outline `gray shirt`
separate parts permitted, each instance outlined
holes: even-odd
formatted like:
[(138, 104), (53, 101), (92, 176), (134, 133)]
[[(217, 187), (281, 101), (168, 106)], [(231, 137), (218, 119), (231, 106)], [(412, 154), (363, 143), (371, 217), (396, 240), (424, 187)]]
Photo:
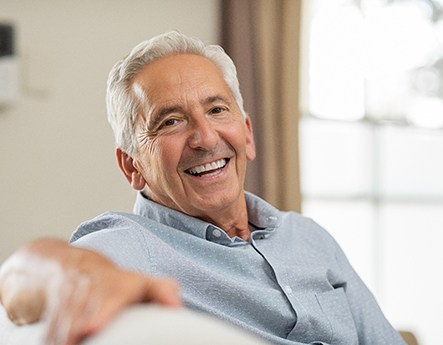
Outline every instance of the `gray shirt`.
[(281, 212), (256, 196), (246, 193), (249, 222), (252, 232), (248, 242), (236, 237), (231, 238), (221, 229), (209, 223), (155, 203), (138, 194), (133, 214), (109, 212), (82, 224), (74, 233), (71, 240), (73, 245), (88, 248), (102, 253), (122, 267), (149, 275), (170, 277), (179, 281), (182, 291), (182, 297), (187, 307), (206, 312), (245, 328), (276, 344), (404, 344), (401, 338), (385, 318), (371, 293), (350, 265), (341, 249), (330, 235), (313, 221), (294, 212)]

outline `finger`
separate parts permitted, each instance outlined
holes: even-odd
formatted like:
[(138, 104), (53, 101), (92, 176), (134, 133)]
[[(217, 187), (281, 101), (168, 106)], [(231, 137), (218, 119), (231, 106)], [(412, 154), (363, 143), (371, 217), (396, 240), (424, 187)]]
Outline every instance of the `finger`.
[(5, 294), (3, 304), (9, 319), (14, 323), (18, 325), (33, 323), (39, 320), (41, 314), (44, 308), (45, 300), (45, 294), (43, 290), (38, 288), (31, 288), (27, 291), (15, 291), (14, 294)]
[(48, 301), (47, 308), (46, 317), (48, 324), (46, 336), (46, 344), (53, 345), (62, 345), (75, 344), (81, 336), (84, 327), (90, 317), (89, 310), (87, 306), (90, 302), (91, 283), (89, 278), (76, 272), (69, 272), (64, 274), (64, 277), (60, 279), (51, 286), (49, 296), (51, 296)]
[(178, 284), (174, 281), (167, 279), (163, 279), (149, 278), (142, 275), (131, 272), (118, 270), (118, 279), (113, 279), (113, 284), (107, 286), (108, 288), (106, 292), (100, 294), (101, 301), (98, 297), (94, 300), (101, 302), (97, 304), (93, 319), (91, 319), (84, 330), (84, 335), (88, 336), (95, 333), (105, 327), (116, 314), (130, 304), (146, 302), (153, 302), (172, 307), (182, 307), (182, 302), (179, 293)]
[(151, 301), (156, 302), (163, 305), (173, 307), (181, 307), (183, 304), (181, 299), (179, 286), (177, 282), (169, 279), (155, 279), (147, 278), (150, 280), (149, 284), (146, 289), (145, 294), (145, 301)]
[(10, 269), (8, 272), (2, 271), (2, 283), (1, 287), (2, 293), (2, 303), (11, 321), (19, 325), (36, 322), (40, 317), (44, 309), (46, 295), (38, 273), (34, 273), (30, 274), (21, 270), (16, 270)]

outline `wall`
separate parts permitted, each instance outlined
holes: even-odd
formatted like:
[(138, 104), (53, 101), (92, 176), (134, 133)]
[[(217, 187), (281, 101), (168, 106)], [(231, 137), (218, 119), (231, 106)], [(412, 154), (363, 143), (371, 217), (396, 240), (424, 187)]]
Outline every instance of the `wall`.
[(74, 2), (42, 0), (0, 0), (0, 21), (15, 24), (20, 68), (20, 100), (11, 106), (0, 108), (0, 263), (16, 248), (31, 238), (48, 235), (67, 239), (79, 223), (107, 210), (131, 210), (134, 194), (115, 164), (113, 135), (106, 121), (104, 97), (107, 74), (113, 64), (139, 42), (163, 31), (176, 29), (187, 34), (197, 36), (205, 41), (216, 42), (218, 38), (219, 17), (218, 0), (134, 0), (127, 2), (112, 0), (79, 0)]

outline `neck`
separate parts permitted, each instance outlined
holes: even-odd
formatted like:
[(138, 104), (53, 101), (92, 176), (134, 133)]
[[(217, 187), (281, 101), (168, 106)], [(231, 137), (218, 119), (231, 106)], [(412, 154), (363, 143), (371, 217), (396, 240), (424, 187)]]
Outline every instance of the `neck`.
[[(177, 208), (175, 209), (177, 210), (205, 221), (219, 227), (227, 233), (231, 238), (236, 236), (244, 240), (248, 240), (251, 232), (249, 228), (247, 207), (246, 203), (246, 199), (243, 192), (243, 197), (239, 198), (238, 202), (236, 202), (222, 209), (206, 210), (205, 214), (189, 214)], [(141, 193), (144, 197), (167, 207), (164, 203), (157, 201), (149, 197), (149, 193), (145, 190)]]
[(200, 218), (215, 225), (219, 227), (225, 231), (231, 238), (236, 236), (244, 240), (248, 240), (251, 232), (249, 228), (248, 220), (248, 216), (246, 202), (245, 197), (240, 199), (240, 204), (233, 207), (232, 206), (220, 211), (219, 209), (212, 214), (208, 214)]

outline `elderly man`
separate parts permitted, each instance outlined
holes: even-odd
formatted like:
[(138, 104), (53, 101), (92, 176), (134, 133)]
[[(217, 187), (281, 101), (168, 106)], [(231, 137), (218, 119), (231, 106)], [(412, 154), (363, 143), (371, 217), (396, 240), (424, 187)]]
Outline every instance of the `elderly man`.
[[(152, 301), (171, 306), (181, 305), (211, 314), (248, 330), (275, 344), (403, 344), (402, 340), (383, 315), (372, 295), (354, 271), (335, 241), (314, 222), (293, 212), (281, 212), (259, 198), (243, 190), (247, 161), (255, 158), (255, 149), (250, 118), (244, 112), (234, 64), (219, 46), (206, 46), (200, 41), (172, 31), (136, 46), (129, 55), (114, 66), (109, 77), (107, 98), (108, 116), (116, 137), (118, 165), (131, 186), (139, 191), (133, 213), (107, 213), (83, 224), (74, 232), (70, 245), (57, 240), (43, 239), (32, 242), (16, 253), (3, 265), (0, 289), (2, 300), (12, 319), (19, 323), (27, 323), (40, 318), (45, 309), (51, 319), (50, 334), (55, 335), (62, 319), (69, 319), (67, 343), (73, 343), (103, 327), (114, 314), (130, 303)], [(45, 283), (31, 289), (29, 284), (40, 280), (29, 269), (36, 261), (49, 272)], [(65, 293), (56, 293), (62, 286)], [(181, 287), (179, 293), (174, 281)]]

